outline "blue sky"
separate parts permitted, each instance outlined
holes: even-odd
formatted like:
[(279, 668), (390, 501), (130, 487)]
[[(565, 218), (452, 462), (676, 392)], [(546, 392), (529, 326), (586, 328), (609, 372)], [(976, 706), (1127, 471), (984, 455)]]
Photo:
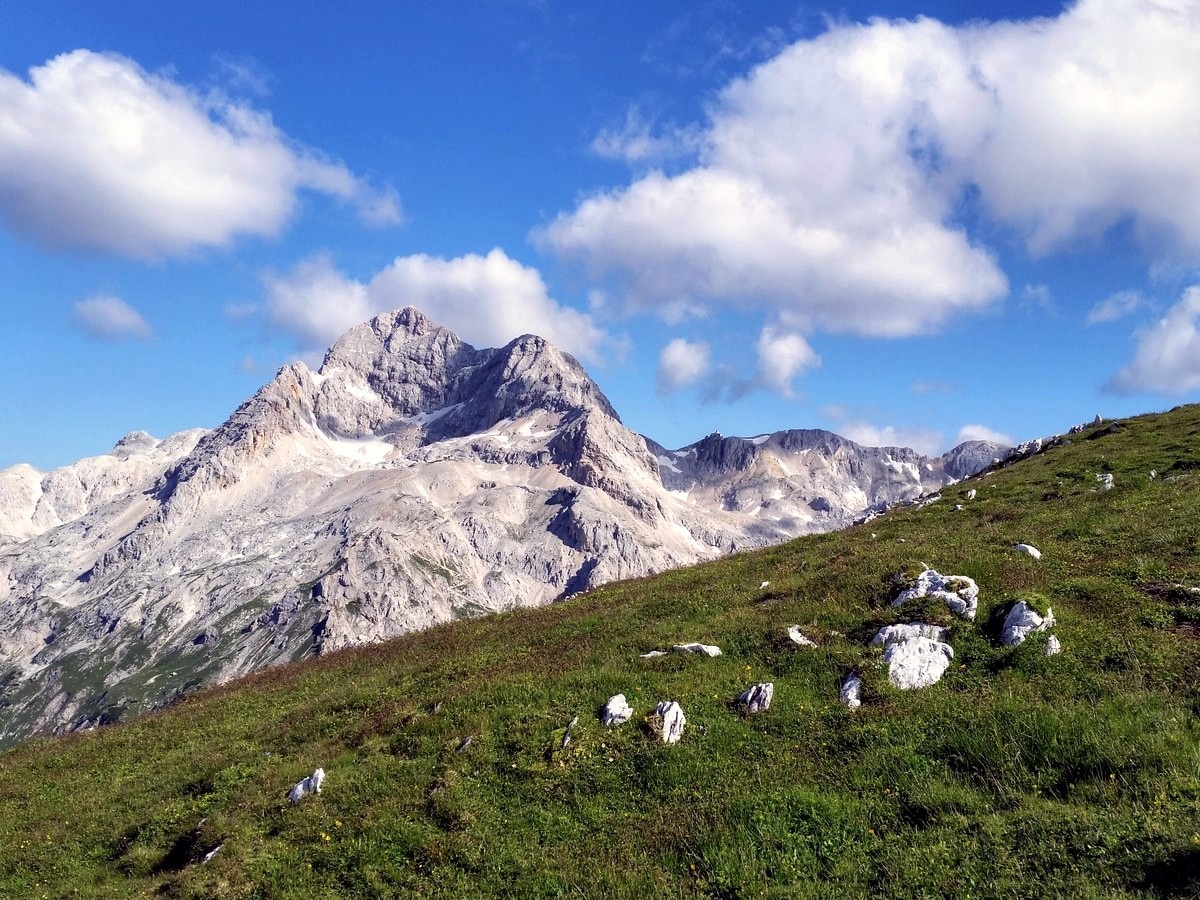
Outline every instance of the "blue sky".
[(340, 331), (378, 311), (413, 304), (481, 347), (533, 330), (580, 356), (630, 426), (672, 447), (715, 431), (745, 435), (792, 427), (826, 427), (858, 440), (942, 451), (962, 438), (998, 434), (1017, 440), (1063, 430), (1082, 419), (1162, 409), (1200, 396), (1200, 4), (1191, 0), (1085, 0), (1079, 3), (518, 2), (317, 4), (125, 2), (105, 13), (96, 4), (7, 0), (0, 30), (0, 381), (0, 467), (26, 461), (44, 470), (104, 451), (134, 428), (158, 435), (219, 423), (286, 361), (316, 361)]

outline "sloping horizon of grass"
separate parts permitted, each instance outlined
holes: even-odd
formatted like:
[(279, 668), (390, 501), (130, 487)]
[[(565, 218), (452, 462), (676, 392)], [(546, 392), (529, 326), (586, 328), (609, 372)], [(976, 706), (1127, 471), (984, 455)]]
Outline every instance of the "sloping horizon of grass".
[[(454, 623), (389, 642), (267, 671), (192, 697), (161, 713), (69, 738), (32, 742), (0, 756), (0, 896), (41, 897), (707, 896), (1161, 897), (1200, 894), (1200, 593), (1200, 431), (1200, 406), (1094, 428), (1031, 458), (950, 487), (924, 509), (896, 509), (866, 525), (604, 588), (549, 607)], [(948, 625), (956, 659), (939, 685), (908, 693), (891, 688), (868, 641), (882, 625), (917, 619)], [(958, 621), (936, 606), (891, 608), (898, 576), (925, 565), (976, 579), (982, 592), (976, 623)], [(1042, 634), (1015, 648), (998, 648), (987, 627), (993, 611), (1020, 598), (1054, 610), (1063, 653), (1047, 658)], [(664, 698), (680, 701), (688, 720), (680, 745), (664, 746), (643, 721)], [(733, 698), (759, 680), (776, 685), (772, 708), (751, 718), (736, 713)], [(631, 723), (605, 730), (597, 711), (615, 693), (625, 693), (636, 713)], [(320, 765), (328, 775), (322, 793), (292, 807), (285, 792)], [(718, 644), (722, 657), (639, 655), (686, 640)], [(863, 707), (850, 712), (838, 700), (838, 684), (853, 669), (864, 677)], [(784, 633), (794, 623), (819, 643), (816, 649), (797, 648)], [(1011, 549), (1018, 541), (1040, 548), (1040, 562)], [(1114, 490), (1097, 491), (1099, 473), (1113, 473)], [(564, 749), (564, 728), (580, 717)]]

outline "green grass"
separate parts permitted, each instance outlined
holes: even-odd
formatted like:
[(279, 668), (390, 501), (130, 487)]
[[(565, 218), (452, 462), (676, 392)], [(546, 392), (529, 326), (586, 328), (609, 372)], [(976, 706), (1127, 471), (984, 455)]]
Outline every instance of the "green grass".
[[(66, 739), (31, 743), (0, 757), (0, 897), (164, 897), (584, 896), (825, 897), (1183, 897), (1200, 891), (1200, 596), (1178, 587), (1200, 586), (1200, 408), (1189, 407), (1088, 432), (1033, 458), (950, 488), (925, 510), (896, 510), (864, 526), (603, 589), (545, 609), (465, 620), (389, 643), (277, 669), (190, 698), (163, 713)], [(881, 625), (912, 618), (915, 610), (890, 608), (896, 576), (920, 564), (975, 578), (982, 590), (977, 625), (953, 620), (934, 605), (917, 609), (951, 627), (954, 664), (940, 684), (914, 693), (891, 689), (866, 642)], [(1043, 634), (1014, 649), (997, 647), (986, 626), (992, 610), (1019, 599), (1054, 608), (1064, 653), (1046, 658)], [(657, 743), (642, 721), (658, 700), (679, 700), (689, 721), (679, 746)], [(776, 683), (773, 709), (750, 719), (734, 712), (733, 698), (755, 680)], [(646, 650), (690, 640), (719, 644), (724, 656), (638, 658)], [(616, 692), (624, 692), (637, 712), (630, 724), (603, 730), (595, 713)], [(324, 793), (292, 807), (284, 792), (318, 765), (328, 772)], [(852, 668), (864, 674), (863, 708), (850, 713), (838, 703), (838, 682)], [(796, 623), (821, 646), (799, 651), (783, 634)], [(1010, 550), (1014, 542), (1032, 543), (1045, 554), (1040, 562)], [(1114, 473), (1115, 490), (1096, 492), (1098, 472)], [(569, 747), (560, 748), (564, 727), (579, 715)]]

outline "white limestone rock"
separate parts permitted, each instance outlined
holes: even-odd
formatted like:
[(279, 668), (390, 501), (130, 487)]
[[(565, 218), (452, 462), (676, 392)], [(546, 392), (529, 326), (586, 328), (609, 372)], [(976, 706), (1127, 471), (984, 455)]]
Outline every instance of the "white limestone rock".
[(664, 656), (666, 655), (666, 651), (656, 649), (640, 655), (640, 658), (654, 658)]
[(889, 644), (912, 639), (921, 638), (944, 642), (949, 632), (948, 628), (922, 623), (902, 623), (882, 627), (870, 642), (872, 646), (881, 646), (885, 647)]
[(294, 785), (287, 794), (288, 798), (293, 804), (297, 804), (308, 795), (312, 793), (320, 794), (322, 784), (325, 779), (325, 774), (323, 768), (317, 768), (312, 775), (303, 779)]
[(788, 627), (786, 632), (789, 639), (798, 646), (805, 647), (814, 647), (818, 646), (814, 642), (804, 635), (798, 625), (793, 625)]
[(1104, 492), (1110, 490), (1114, 487), (1114, 476), (1110, 473), (1104, 473), (1102, 474), (1097, 474), (1096, 478), (1100, 483), (1099, 491)]
[(772, 703), (774, 687), (773, 683), (756, 683), (741, 693), (736, 700), (736, 704), (741, 713), (752, 714), (767, 711)]
[(974, 620), (977, 612), (979, 589), (974, 580), (966, 576), (956, 575), (942, 575), (935, 570), (928, 568), (922, 571), (913, 585), (899, 594), (892, 603), (893, 607), (900, 606), (909, 601), (929, 596), (942, 600), (953, 612), (969, 620)]
[(601, 713), (600, 719), (602, 724), (606, 727), (623, 724), (632, 717), (633, 711), (624, 694), (620, 693), (610, 698)]
[(1030, 634), (1047, 630), (1055, 624), (1055, 619), (1051, 608), (1047, 608), (1047, 613), (1044, 618), (1024, 601), (1017, 601), (1007, 615), (1002, 626), (1001, 635), (1001, 643), (1005, 646), (1015, 646), (1021, 644)]
[(1013, 545), (1013, 549), (1029, 556), (1036, 560), (1040, 560), (1042, 554), (1040, 550), (1031, 545), (1023, 543), (1017, 543)]
[(649, 720), (652, 728), (665, 744), (677, 744), (681, 738), (686, 720), (682, 709), (676, 701), (661, 701), (656, 706)]
[(954, 656), (953, 648), (943, 641), (949, 630), (922, 623), (907, 623), (883, 627), (872, 640), (870, 644), (884, 647), (883, 659), (888, 666), (888, 678), (893, 685), (903, 690), (922, 688), (937, 683), (944, 674)]
[(968, 501), (976, 499), (977, 494), (977, 490), (973, 488), (966, 493), (966, 498)]
[(861, 689), (862, 683), (861, 679), (857, 674), (852, 672), (846, 676), (841, 685), (839, 691), (842, 702), (851, 710), (861, 707)]
[(1050, 635), (1047, 639), (1045, 650), (1046, 657), (1056, 655), (1062, 651), (1062, 647), (1058, 638), (1054, 635)]
[(676, 644), (671, 649), (677, 652), (687, 652), (705, 655), (711, 657), (717, 657), (722, 655), (722, 651), (718, 646), (705, 644), (696, 642)]

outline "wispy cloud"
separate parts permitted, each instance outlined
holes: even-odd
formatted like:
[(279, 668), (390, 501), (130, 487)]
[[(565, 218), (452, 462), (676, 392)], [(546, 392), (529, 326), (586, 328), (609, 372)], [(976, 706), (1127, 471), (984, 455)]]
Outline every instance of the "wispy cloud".
[(1146, 307), (1146, 299), (1139, 291), (1131, 290), (1123, 290), (1115, 293), (1096, 303), (1087, 314), (1086, 323), (1091, 325), (1114, 322), (1132, 314), (1142, 308)]
[(109, 295), (97, 295), (78, 301), (74, 306), (74, 323), (91, 337), (104, 341), (147, 340), (153, 336), (153, 330), (138, 312), (120, 298)]

